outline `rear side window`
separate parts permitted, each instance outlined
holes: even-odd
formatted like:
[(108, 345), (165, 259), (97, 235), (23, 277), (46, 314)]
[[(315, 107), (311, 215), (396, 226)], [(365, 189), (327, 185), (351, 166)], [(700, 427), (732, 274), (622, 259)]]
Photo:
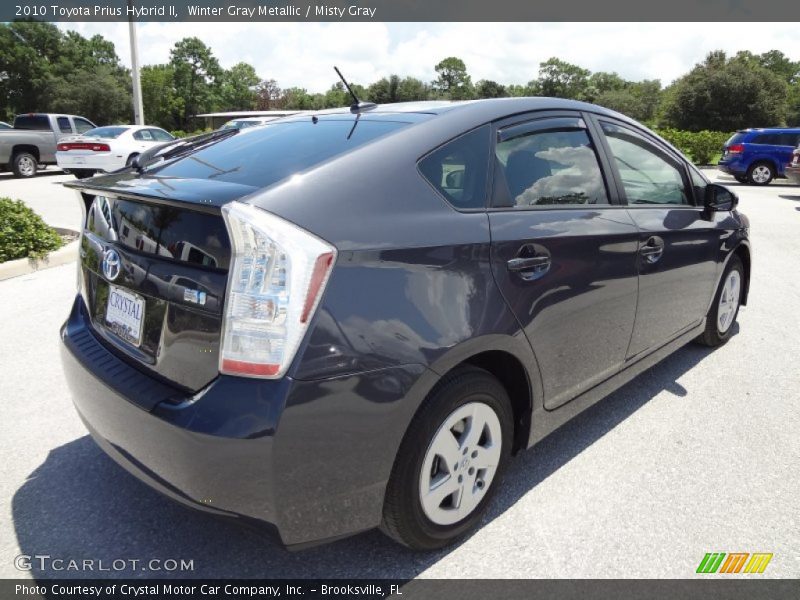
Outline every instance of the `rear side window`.
[(138, 131), (134, 132), (133, 136), (135, 140), (142, 141), (153, 141), (153, 137), (151, 131), (147, 129), (143, 129)]
[(535, 131), (505, 140), (497, 144), (496, 153), (497, 176), (504, 179), (512, 205), (520, 207), (587, 204), (609, 204), (603, 178), (595, 152), (585, 129), (572, 129)]
[(101, 127), (89, 130), (85, 132), (85, 135), (91, 137), (97, 137), (105, 139), (113, 139), (118, 137), (128, 129), (125, 127), (112, 126), (108, 127)]
[(444, 197), (454, 207), (462, 209), (484, 208), (486, 201), (488, 161), (490, 146), (490, 130), (488, 126), (482, 126), (447, 143), (431, 153), (420, 161), (419, 170), (423, 175)]
[(46, 115), (22, 115), (15, 118), (14, 125), (15, 128), (29, 130), (51, 130), (49, 119)]
[(57, 117), (57, 121), (60, 132), (65, 133), (72, 133), (72, 128), (68, 118), (66, 117)]
[(731, 136), (725, 143), (725, 147), (730, 146), (736, 144), (743, 143), (745, 140), (747, 134), (744, 132), (738, 132)]
[(266, 187), (383, 136), (407, 126), (407, 122), (387, 121), (371, 121), (362, 117), (358, 122), (353, 119), (318, 119), (315, 123), (311, 118), (251, 128), (244, 132), (240, 132), (161, 167), (157, 166), (147, 171), (162, 176), (199, 179), (210, 179), (255, 187)]

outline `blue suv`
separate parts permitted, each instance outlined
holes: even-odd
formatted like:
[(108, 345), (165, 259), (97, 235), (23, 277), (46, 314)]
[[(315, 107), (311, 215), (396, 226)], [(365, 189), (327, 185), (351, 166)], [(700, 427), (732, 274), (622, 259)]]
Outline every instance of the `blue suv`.
[(767, 185), (776, 177), (784, 177), (784, 168), (791, 161), (794, 148), (800, 143), (800, 128), (758, 128), (737, 131), (725, 144), (722, 157), (718, 164), (720, 170), (731, 175), (740, 182), (756, 185)]

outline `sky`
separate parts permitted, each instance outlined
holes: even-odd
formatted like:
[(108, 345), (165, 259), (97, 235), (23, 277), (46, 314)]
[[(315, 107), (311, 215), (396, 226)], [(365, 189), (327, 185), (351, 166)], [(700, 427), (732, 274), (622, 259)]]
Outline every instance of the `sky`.
[[(435, 79), (434, 65), (448, 55), (463, 58), (473, 81), (491, 79), (504, 84), (524, 84), (537, 76), (539, 63), (555, 56), (593, 71), (614, 71), (629, 80), (660, 79), (665, 86), (702, 60), (709, 51), (721, 49), (731, 54), (743, 49), (758, 53), (777, 48), (794, 60), (800, 60), (796, 23), (248, 23), (138, 23), (140, 64), (167, 63), (173, 43), (186, 36), (198, 36), (208, 45), (225, 69), (240, 61), (251, 63), (262, 79), (275, 79), (280, 87), (304, 87), (310, 92), (323, 92), (338, 80), (331, 66), (336, 64), (350, 81), (366, 85), (391, 73), (430, 81)], [(86, 37), (98, 33), (115, 42), (118, 55), (126, 65), (131, 65), (127, 23), (59, 23), (62, 29), (74, 29)]]

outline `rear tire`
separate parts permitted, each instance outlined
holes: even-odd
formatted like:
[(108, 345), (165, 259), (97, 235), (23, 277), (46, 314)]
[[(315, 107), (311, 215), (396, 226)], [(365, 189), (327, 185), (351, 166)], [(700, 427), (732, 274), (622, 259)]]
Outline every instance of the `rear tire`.
[(757, 162), (750, 166), (747, 172), (747, 181), (754, 185), (766, 185), (770, 183), (775, 176), (775, 169), (771, 164), (764, 162)]
[(710, 347), (716, 347), (722, 345), (730, 339), (737, 318), (745, 282), (743, 264), (739, 256), (733, 255), (730, 260), (721, 279), (711, 307), (707, 315), (705, 331), (694, 341)]
[(513, 413), (507, 392), (497, 379), (482, 369), (465, 366), (444, 377), (437, 385), (409, 426), (395, 461), (385, 495), (382, 530), (397, 542), (415, 550), (434, 550), (450, 544), (476, 527), (498, 487), (510, 457), (513, 438)]
[(12, 170), (16, 178), (28, 178), (33, 177), (36, 175), (38, 168), (38, 162), (34, 155), (27, 152), (18, 152), (13, 156), (12, 163)]

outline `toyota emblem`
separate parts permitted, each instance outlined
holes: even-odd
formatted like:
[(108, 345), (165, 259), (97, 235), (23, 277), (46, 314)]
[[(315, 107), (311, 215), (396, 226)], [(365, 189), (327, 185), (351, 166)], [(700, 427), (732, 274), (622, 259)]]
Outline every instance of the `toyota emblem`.
[(103, 254), (102, 269), (104, 276), (110, 281), (114, 281), (119, 275), (121, 267), (121, 260), (117, 251), (112, 248), (108, 248)]

